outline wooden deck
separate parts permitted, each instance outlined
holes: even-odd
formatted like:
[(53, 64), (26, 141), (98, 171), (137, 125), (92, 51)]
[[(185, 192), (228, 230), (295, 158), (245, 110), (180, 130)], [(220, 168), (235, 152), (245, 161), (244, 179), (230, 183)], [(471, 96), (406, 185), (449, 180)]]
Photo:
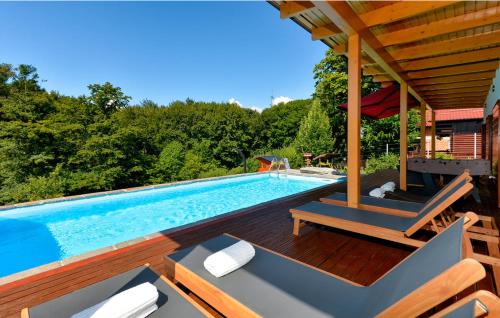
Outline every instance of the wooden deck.
[[(163, 256), (177, 249), (197, 243), (225, 232), (258, 244), (301, 261), (364, 285), (370, 284), (407, 256), (413, 249), (408, 247), (332, 229), (308, 225), (302, 229), (300, 238), (295, 238), (292, 234), (292, 220), (288, 213), (289, 209), (306, 202), (317, 199), (333, 191), (345, 191), (345, 184), (335, 184), (325, 189), (319, 190), (279, 203), (271, 203), (248, 212), (244, 215), (234, 215), (202, 225), (169, 234), (75, 263), (8, 284), (0, 287), (0, 317), (19, 317), (20, 310), (24, 307), (35, 305), (88, 285), (145, 263), (150, 263), (156, 272), (163, 273)], [(398, 174), (394, 170), (367, 176), (362, 179), (362, 193), (385, 179), (398, 180)], [(490, 273), (486, 278), (472, 289), (481, 289), (494, 290)], [(486, 201), (481, 207), (483, 214), (492, 214), (498, 216), (498, 210), (488, 209)], [(465, 205), (470, 204), (468, 198)]]

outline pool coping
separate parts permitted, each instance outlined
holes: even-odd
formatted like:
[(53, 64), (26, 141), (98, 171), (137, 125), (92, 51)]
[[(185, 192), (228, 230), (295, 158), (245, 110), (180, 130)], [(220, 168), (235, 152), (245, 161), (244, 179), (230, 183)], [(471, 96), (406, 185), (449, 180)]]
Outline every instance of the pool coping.
[[(322, 179), (334, 179), (340, 181), (333, 183), (329, 183), (312, 189), (267, 201), (248, 207), (235, 210), (212, 217), (162, 231), (156, 232), (84, 253), (57, 261), (35, 267), (0, 278), (0, 291), (7, 290), (21, 284), (38, 280), (37, 276), (44, 277), (48, 275), (52, 272), (64, 271), (66, 267), (68, 270), (81, 263), (85, 264), (95, 259), (105, 258), (107, 255), (111, 256), (123, 250), (133, 248), (140, 245), (147, 244), (152, 244), (161, 239), (166, 239), (168, 235), (194, 231), (199, 228), (227, 220), (250, 213), (267, 205), (274, 204), (287, 201), (306, 194), (326, 188), (336, 183), (345, 182), (345, 178), (341, 176), (329, 176), (301, 174), (289, 170), (288, 175), (307, 177), (312, 177)], [(30, 206), (99, 196), (151, 189), (153, 188), (150, 186), (139, 187), (124, 189), (74, 196), (28, 202), (34, 204), (27, 204), (22, 206)], [(258, 173), (250, 173), (227, 176), (184, 181), (159, 185), (155, 185), (154, 188), (197, 182), (210, 181), (243, 176), (265, 174), (270, 172), (262, 172)], [(21, 206), (15, 206), (16, 209)]]
[[(90, 198), (113, 195), (134, 192), (164, 188), (195, 183), (213, 181), (234, 178), (245, 176), (260, 175), (268, 174), (271, 172), (255, 172), (251, 173), (246, 173), (206, 178), (195, 179), (158, 184), (134, 187), (114, 190), (95, 192), (71, 196), (63, 196), (61, 197), (24, 202), (8, 205), (0, 206), (0, 212), (17, 208), (35, 206), (53, 203), (70, 201)], [(302, 173), (299, 170), (291, 169), (287, 172), (283, 171), (285, 174), (303, 177), (310, 177), (324, 179), (342, 179), (346, 176), (340, 175), (318, 175)]]

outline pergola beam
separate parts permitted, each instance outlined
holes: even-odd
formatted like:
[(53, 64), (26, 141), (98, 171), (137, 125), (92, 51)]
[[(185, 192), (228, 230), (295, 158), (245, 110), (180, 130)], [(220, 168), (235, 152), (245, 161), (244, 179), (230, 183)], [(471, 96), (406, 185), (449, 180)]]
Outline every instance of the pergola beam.
[(348, 36), (348, 97), (347, 132), (348, 136), (347, 145), (347, 177), (348, 181), (347, 186), (347, 204), (349, 207), (358, 208), (360, 200), (360, 170), (361, 154), (360, 149), (361, 145), (360, 141), (361, 117), (361, 42), (359, 34), (354, 33)]
[(422, 158), (426, 158), (426, 106), (427, 106), (425, 102), (421, 102), (420, 109), (420, 114), (421, 118), (420, 125), (420, 155)]
[(459, 1), (433, 1), (423, 2), (412, 1), (406, 2), (402, 1), (387, 5), (377, 9), (369, 11), (360, 15), (360, 17), (367, 27), (372, 27), (376, 25), (391, 23), (400, 20), (440, 8), (454, 4)]
[(311, 31), (311, 36), (312, 40), (321, 40), (333, 36), (342, 32), (335, 24), (328, 24), (322, 26), (313, 28)]
[(422, 79), (413, 80), (412, 83), (415, 86), (425, 85), (442, 84), (452, 83), (465, 82), (473, 80), (493, 79), (495, 76), (495, 71), (485, 71), (487, 72), (482, 72), (467, 74), (453, 75), (449, 76), (437, 77)]
[[(397, 64), (390, 54), (385, 50), (383, 46), (354, 11), (347, 2), (341, 1), (314, 1), (315, 6), (321, 10), (325, 15), (347, 35), (356, 34), (360, 34), (363, 51), (367, 54), (390, 76), (397, 82), (408, 81), (408, 79), (401, 68)], [(413, 88), (409, 87), (409, 92), (420, 102), (422, 98)]]
[(406, 71), (411, 71), (432, 68), (441, 67), (450, 65), (454, 65), (478, 62), (497, 59), (500, 58), (500, 47), (493, 47), (495, 48), (490, 48), (462, 53), (457, 53), (435, 57), (423, 59), (415, 60), (408, 62), (400, 63), (401, 68)]
[(436, 126), (435, 113), (434, 108), (431, 113), (431, 158), (434, 159), (435, 159), (435, 155), (436, 145), (435, 141), (436, 137)]
[(500, 18), (500, 12), (496, 7), (492, 7), (486, 9), (436, 21), (392, 32), (385, 33), (377, 36), (378, 40), (385, 46), (389, 46), (417, 41), (436, 36), (469, 29), (491, 24), (497, 23)]
[(392, 77), (391, 77), (387, 75), (374, 75), (373, 77), (373, 81), (378, 82), (389, 82), (393, 81)]
[(366, 75), (386, 75), (387, 73), (383, 70), (380, 69), (376, 66), (366, 66), (364, 67), (363, 68), (363, 74)]
[(452, 66), (439, 68), (437, 69), (427, 70), (408, 72), (407, 75), (408, 77), (413, 79), (424, 78), (445, 76), (452, 75), (465, 74), (473, 72), (494, 71), (499, 67), (499, 61), (486, 61), (488, 62), (483, 62), (464, 65)]
[(280, 3), (280, 17), (281, 19), (285, 19), (293, 17), (310, 10), (314, 8), (314, 4), (312, 2), (308, 1), (289, 1), (285, 2)]
[(482, 34), (435, 42), (428, 43), (395, 50), (390, 52), (395, 60), (406, 60), (432, 56), (432, 55), (445, 54), (465, 50), (477, 49), (484, 46), (489, 46), (500, 43), (500, 30), (495, 31)]
[(408, 149), (407, 142), (407, 128), (408, 116), (407, 109), (408, 95), (408, 88), (407, 83), (403, 81), (400, 85), (400, 182), (399, 182), (401, 190), (406, 191), (407, 189), (407, 153)]

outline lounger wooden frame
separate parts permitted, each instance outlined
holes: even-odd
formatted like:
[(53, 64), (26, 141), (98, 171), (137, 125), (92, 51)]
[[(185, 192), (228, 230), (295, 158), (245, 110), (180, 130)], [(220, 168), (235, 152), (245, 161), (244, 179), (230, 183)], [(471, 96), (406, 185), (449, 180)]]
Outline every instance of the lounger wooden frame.
[(431, 222), (449, 206), (461, 197), (473, 190), (472, 184), (467, 183), (456, 191), (447, 198), (433, 208), (429, 213), (414, 224), (404, 232), (396, 230), (361, 223), (328, 216), (325, 216), (310, 212), (295, 209), (291, 209), (290, 212), (294, 220), (293, 233), (298, 237), (302, 221), (306, 221), (328, 226), (366, 235), (384, 239), (416, 247), (422, 246), (425, 242), (410, 238), (415, 233), (424, 227), (427, 223)]
[[(204, 308), (198, 303), (196, 302), (170, 280), (168, 279), (163, 275), (159, 275), (160, 279), (171, 288), (184, 298), (184, 299), (198, 310), (205, 316), (210, 318), (214, 318), (215, 316), (211, 314)], [(21, 318), (30, 318), (29, 312), (29, 308), (24, 308), (21, 312)], [(143, 265), (146, 267), (150, 267), (150, 265), (151, 264), (147, 263)]]
[[(438, 276), (432, 279), (385, 310), (377, 315), (377, 317), (410, 317), (417, 316), (436, 306), (447, 299), (457, 294), (475, 283), (485, 277), (485, 268), (477, 261), (470, 258), (465, 258)], [(177, 262), (167, 256), (166, 259), (166, 267), (167, 277), (182, 284), (224, 315), (230, 317), (254, 318), (261, 316), (253, 311), (237, 300)], [(312, 268), (336, 279), (342, 280), (355, 286), (361, 286), (361, 285), (325, 271), (316, 268), (309, 265), (254, 244), (256, 247), (302, 265)], [(237, 239), (239, 238), (229, 235)]]
[[(499, 230), (493, 217), (478, 215), (479, 221), (476, 225), (468, 228), (469, 236), (471, 239), (486, 242), (488, 250), (488, 255), (479, 254), (475, 254), (474, 257), (481, 262), (492, 266), (493, 274), (496, 288), (500, 291), (500, 239)], [(382, 230), (376, 227), (365, 226), (357, 230), (358, 233), (381, 238), (418, 247), (422, 245), (420, 242), (408, 238), (408, 233), (403, 233), (396, 231), (390, 231)], [(429, 230), (439, 232), (458, 218), (464, 215), (464, 213), (456, 212), (449, 206), (443, 212), (429, 218), (427, 224), (422, 225), (421, 229)], [(360, 204), (359, 209), (366, 211), (394, 215), (405, 217), (416, 217), (418, 213), (410, 211), (394, 209), (364, 204)], [(426, 203), (424, 207), (428, 206), (449, 192), (455, 186), (464, 180), (473, 181), (467, 169), (462, 174), (455, 178), (448, 186), (447, 190), (441, 193), (430, 201)], [(324, 203), (341, 206), (347, 206), (346, 201), (336, 200), (321, 197), (320, 201)], [(294, 223), (294, 234), (297, 235), (300, 230), (301, 224)], [(349, 223), (342, 229), (352, 231)], [(321, 218), (317, 223), (323, 224)], [(441, 217), (437, 220), (434, 220), (436, 216)], [(334, 227), (339, 227), (329, 224), (324, 224)], [(343, 222), (338, 221), (339, 225)]]
[(458, 308), (466, 304), (472, 300), (476, 300), (475, 313), (475, 317), (490, 317), (492, 318), (500, 316), (500, 298), (492, 293), (484, 290), (479, 290), (461, 299), (460, 300), (430, 317), (433, 318), (442, 318), (444, 317)]
[[(298, 236), (302, 226), (301, 222), (305, 221), (332, 227), (352, 232), (395, 242), (416, 247), (422, 246), (426, 242), (409, 237), (421, 229), (434, 231), (438, 233), (455, 219), (457, 215), (450, 216), (448, 209), (451, 203), (471, 191), (473, 187), (471, 183), (467, 183), (458, 190), (453, 193), (439, 204), (429, 213), (404, 232), (386, 228), (355, 222), (295, 209), (291, 209), (290, 212), (294, 220), (293, 229), (293, 234)], [(471, 231), (477, 229), (477, 226), (470, 226), (468, 229), (468, 236), (472, 239), (486, 241), (488, 248), (488, 255), (473, 253), (472, 257), (482, 263), (487, 264), (492, 266), (494, 279), (496, 287), (500, 290), (500, 252), (498, 246), (498, 238), (477, 233)], [(490, 230), (497, 230), (493, 218), (482, 216), (476, 216), (479, 220), (486, 224), (490, 224)], [(439, 216), (442, 218), (437, 221), (434, 219)], [(464, 215), (459, 213), (458, 216)]]

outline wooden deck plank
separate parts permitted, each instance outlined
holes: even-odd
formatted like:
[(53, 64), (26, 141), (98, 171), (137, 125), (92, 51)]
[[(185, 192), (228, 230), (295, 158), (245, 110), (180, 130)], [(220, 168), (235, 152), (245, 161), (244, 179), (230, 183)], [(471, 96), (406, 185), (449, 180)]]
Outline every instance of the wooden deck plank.
[[(407, 256), (414, 249), (393, 243), (320, 226), (307, 224), (301, 231), (302, 235), (298, 238), (292, 235), (292, 220), (289, 214), (289, 209), (324, 196), (334, 191), (345, 191), (345, 184), (336, 184), (326, 188), (302, 195), (282, 203), (272, 203), (254, 210), (244, 216), (233, 216), (205, 225), (199, 225), (193, 230), (187, 230), (169, 234), (152, 240), (151, 244), (144, 243), (137, 246), (130, 246), (104, 257), (98, 257), (69, 265), (70, 270), (54, 271), (49, 277), (42, 277), (8, 289), (0, 287), (0, 317), (18, 317), (22, 307), (35, 305), (109, 277), (147, 262), (159, 273), (164, 273), (163, 256), (180, 248), (194, 244), (223, 233), (228, 233), (260, 245), (324, 270), (364, 285), (372, 283)], [(380, 180), (398, 180), (397, 171), (386, 171), (375, 175), (363, 176), (361, 193), (365, 193), (372, 188), (380, 185)], [(490, 273), (487, 278), (480, 282), (474, 289), (479, 288), (493, 290), (493, 283)], [(493, 214), (497, 212), (488, 211)]]

